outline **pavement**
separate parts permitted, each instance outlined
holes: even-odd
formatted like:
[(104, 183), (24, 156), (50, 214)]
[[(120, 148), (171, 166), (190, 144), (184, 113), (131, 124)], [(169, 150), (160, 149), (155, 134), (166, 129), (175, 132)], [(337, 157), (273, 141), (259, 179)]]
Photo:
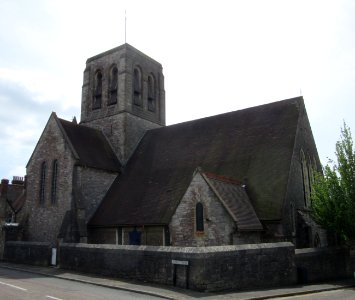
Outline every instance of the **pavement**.
[(355, 287), (355, 279), (350, 279), (317, 284), (301, 285), (269, 289), (264, 289), (249, 291), (231, 291), (220, 293), (204, 293), (182, 289), (175, 287), (160, 285), (143, 282), (137, 282), (105, 277), (89, 274), (78, 273), (54, 267), (44, 267), (11, 263), (5, 262), (0, 262), (0, 267), (46, 276), (53, 277), (89, 284), (122, 290), (158, 297), (165, 299), (197, 299), (201, 298), (206, 299), (235, 299), (239, 300), (243, 299), (247, 300), (256, 299), (269, 299), (281, 297), (287, 297), (341, 289)]

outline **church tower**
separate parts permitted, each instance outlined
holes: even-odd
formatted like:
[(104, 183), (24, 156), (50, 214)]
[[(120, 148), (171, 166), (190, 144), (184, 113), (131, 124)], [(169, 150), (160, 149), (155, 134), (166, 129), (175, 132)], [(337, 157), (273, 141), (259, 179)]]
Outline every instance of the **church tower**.
[(165, 102), (164, 79), (162, 71), (162, 65), (128, 44), (125, 44), (90, 58), (86, 62), (82, 91), (81, 124), (102, 130), (110, 142), (121, 163), (125, 164), (130, 157), (146, 131), (158, 127), (165, 126)]

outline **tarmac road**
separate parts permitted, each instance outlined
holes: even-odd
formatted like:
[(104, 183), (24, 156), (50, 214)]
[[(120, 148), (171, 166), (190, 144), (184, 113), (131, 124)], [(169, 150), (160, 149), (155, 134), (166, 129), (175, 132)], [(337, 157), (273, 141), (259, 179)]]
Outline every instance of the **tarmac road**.
[(21, 271), (2, 268), (0, 266), (0, 300), (7, 300), (39, 299), (54, 300), (80, 300), (116, 299), (125, 299), (129, 300), (138, 299), (161, 299), (161, 298), (120, 290), (65, 280), (58, 278), (48, 277)]

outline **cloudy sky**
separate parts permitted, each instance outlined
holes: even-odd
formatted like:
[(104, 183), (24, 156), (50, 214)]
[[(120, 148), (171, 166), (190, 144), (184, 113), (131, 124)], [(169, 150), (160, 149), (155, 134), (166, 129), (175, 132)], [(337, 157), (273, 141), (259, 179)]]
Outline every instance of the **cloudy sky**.
[(167, 123), (171, 124), (303, 95), (322, 163), (334, 157), (334, 146), (339, 137), (343, 120), (355, 131), (354, 105), (355, 83), (355, 2), (338, 0), (330, 1), (303, 0), (291, 1), (286, 0), (202, 1), (180, 1), (57, 0), (0, 0), (0, 177), (11, 179), (13, 175), (24, 176), (27, 162), (52, 111), (64, 119), (80, 118), (80, 111), (82, 76), (87, 58), (124, 43), (125, 8), (127, 12), (127, 42), (162, 63), (164, 69), (167, 111)]

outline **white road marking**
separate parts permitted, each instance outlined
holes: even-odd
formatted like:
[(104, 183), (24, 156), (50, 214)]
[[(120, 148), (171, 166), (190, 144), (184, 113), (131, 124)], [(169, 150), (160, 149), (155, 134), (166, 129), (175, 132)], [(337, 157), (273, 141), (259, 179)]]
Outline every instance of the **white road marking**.
[(27, 289), (21, 287), (6, 283), (0, 281), (0, 285), (1, 284), (11, 287), (24, 291), (27, 291)]
[(46, 297), (51, 299), (58, 300), (62, 300), (64, 299), (54, 297), (52, 296), (46, 295)]

